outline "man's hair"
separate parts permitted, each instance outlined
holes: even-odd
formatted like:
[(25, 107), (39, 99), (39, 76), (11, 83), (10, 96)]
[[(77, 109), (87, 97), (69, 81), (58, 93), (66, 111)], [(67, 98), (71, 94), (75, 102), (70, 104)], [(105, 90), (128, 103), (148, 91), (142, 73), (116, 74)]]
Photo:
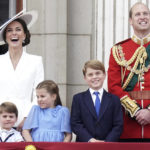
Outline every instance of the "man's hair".
[(105, 72), (105, 68), (102, 62), (101, 62), (97, 60), (91, 60), (87, 61), (84, 65), (84, 67), (82, 71), (83, 71), (83, 75), (85, 76), (87, 71), (87, 68), (90, 68), (95, 70), (99, 70), (103, 71), (104, 74)]
[(148, 9), (150, 11), (147, 5), (141, 2), (138, 2), (134, 4), (130, 9), (129, 14), (129, 18), (132, 18), (132, 13), (134, 12), (132, 12), (134, 7), (137, 5), (145, 5)]
[(11, 113), (15, 113), (16, 117), (18, 117), (18, 110), (15, 104), (14, 104), (10, 102), (5, 102), (1, 104), (0, 107), (0, 114), (2, 114), (4, 112)]

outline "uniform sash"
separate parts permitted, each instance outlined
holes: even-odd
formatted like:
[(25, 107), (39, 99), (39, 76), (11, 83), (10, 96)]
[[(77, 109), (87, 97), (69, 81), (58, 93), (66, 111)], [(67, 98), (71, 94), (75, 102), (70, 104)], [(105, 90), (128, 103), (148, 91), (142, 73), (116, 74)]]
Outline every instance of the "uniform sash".
[[(131, 80), (125, 90), (126, 91), (132, 91), (133, 90), (135, 86), (138, 81), (138, 74), (134, 74)], [(145, 67), (147, 67), (150, 63), (150, 46), (149, 44), (146, 48), (147, 56), (147, 58), (145, 62)], [(140, 67), (140, 63), (137, 68), (139, 69)]]

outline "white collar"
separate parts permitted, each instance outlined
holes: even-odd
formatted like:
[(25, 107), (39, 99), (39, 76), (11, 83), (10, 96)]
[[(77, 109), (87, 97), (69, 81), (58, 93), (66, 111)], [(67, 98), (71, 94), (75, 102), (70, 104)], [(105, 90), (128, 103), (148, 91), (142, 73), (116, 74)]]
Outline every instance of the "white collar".
[(92, 95), (95, 91), (99, 92), (99, 93), (102, 97), (104, 90), (103, 88), (98, 89), (100, 90), (95, 90), (91, 88), (89, 88), (89, 90), (91, 94)]
[(0, 133), (3, 133), (1, 132), (9, 134), (14, 133), (15, 129), (11, 128), (10, 130), (2, 129), (0, 126)]
[(132, 37), (132, 40), (136, 43), (142, 46), (143, 45), (148, 43), (149, 41), (150, 43), (150, 34), (149, 34), (141, 39), (134, 34)]

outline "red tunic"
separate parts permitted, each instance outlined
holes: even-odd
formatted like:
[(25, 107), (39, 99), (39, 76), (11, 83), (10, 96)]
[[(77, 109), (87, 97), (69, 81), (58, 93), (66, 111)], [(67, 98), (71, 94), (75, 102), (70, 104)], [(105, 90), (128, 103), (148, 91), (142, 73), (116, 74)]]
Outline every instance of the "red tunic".
[[(108, 78), (108, 91), (120, 97), (121, 98), (126, 95), (130, 96), (129, 95), (128, 92), (122, 89), (121, 82), (121, 66), (118, 65), (114, 58), (111, 49), (110, 59), (109, 59)], [(124, 113), (124, 128), (123, 132), (121, 136), (122, 139), (137, 138), (150, 138), (150, 124), (146, 125), (147, 126), (142, 126), (135, 121), (137, 120), (135, 120)], [(133, 55), (137, 48), (140, 46), (131, 39), (125, 41), (120, 44), (123, 49), (124, 56), (126, 60), (129, 60)], [(141, 85), (144, 86), (143, 92), (144, 90), (148, 91), (149, 90), (150, 92), (150, 69), (149, 71), (144, 73), (144, 83)], [(146, 108), (150, 103), (150, 99), (146, 100), (145, 99), (143, 100), (136, 100), (138, 104), (139, 104), (141, 108)], [(134, 91), (140, 91), (140, 86), (137, 82), (133, 90)], [(125, 80), (130, 72), (130, 71), (127, 70), (125, 74)], [(146, 44), (142, 46), (147, 47), (150, 43), (149, 41), (147, 44)], [(133, 66), (134, 62), (130, 65)]]

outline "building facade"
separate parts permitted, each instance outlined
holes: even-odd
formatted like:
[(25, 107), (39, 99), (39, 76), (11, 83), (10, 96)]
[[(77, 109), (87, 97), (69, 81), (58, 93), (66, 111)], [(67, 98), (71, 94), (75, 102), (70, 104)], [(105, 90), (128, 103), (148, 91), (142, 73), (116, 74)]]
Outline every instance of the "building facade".
[[(31, 40), (31, 44), (25, 49), (30, 53), (42, 56), (45, 70), (45, 79), (50, 79), (55, 81), (58, 85), (60, 89), (60, 94), (63, 104), (70, 108), (72, 101), (72, 96), (76, 93), (87, 89), (87, 86), (83, 78), (82, 71), (83, 66), (85, 62), (90, 59), (98, 59), (104, 63), (107, 70), (108, 64), (110, 49), (114, 43), (118, 42), (127, 38), (132, 35), (132, 30), (130, 27), (128, 20), (128, 13), (130, 8), (134, 3), (139, 2), (143, 2), (150, 6), (150, 0), (83, 0), (18, 0), (13, 0), (13, 4), (9, 4), (9, 16), (13, 14), (16, 9), (18, 13), (18, 11), (23, 8), (27, 10), (37, 10), (39, 14), (38, 20), (34, 26), (30, 30), (32, 35)], [(107, 80), (105, 83), (105, 87), (107, 90)], [(12, 0), (8, 0), (12, 2)]]

